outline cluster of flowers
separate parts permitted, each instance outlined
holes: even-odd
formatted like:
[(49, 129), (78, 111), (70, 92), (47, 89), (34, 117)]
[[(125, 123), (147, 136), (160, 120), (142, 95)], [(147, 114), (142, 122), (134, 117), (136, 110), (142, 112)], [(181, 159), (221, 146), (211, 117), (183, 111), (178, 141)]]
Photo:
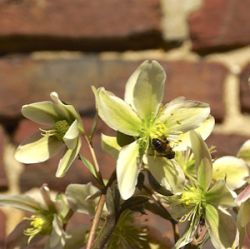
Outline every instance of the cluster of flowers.
[[(166, 104), (162, 104), (166, 77), (165, 71), (157, 61), (145, 61), (136, 70), (128, 80), (126, 84), (124, 100), (116, 96), (102, 87), (97, 89), (93, 87), (98, 115), (106, 124), (117, 132), (117, 136), (112, 137), (102, 134), (102, 145), (104, 150), (112, 155), (116, 160), (116, 175), (118, 189), (122, 200), (125, 201), (140, 195), (146, 194), (141, 190), (139, 177), (147, 172), (169, 194), (165, 195), (156, 191), (152, 186), (152, 192), (168, 211), (176, 222), (187, 224), (185, 232), (178, 239), (175, 244), (176, 249), (181, 248), (190, 243), (200, 246), (210, 239), (214, 247), (218, 249), (229, 248), (241, 248), (245, 238), (250, 235), (246, 232), (250, 225), (250, 191), (249, 182), (250, 140), (243, 144), (236, 156), (224, 156), (215, 160), (211, 157), (212, 149), (208, 147), (204, 141), (211, 133), (215, 123), (214, 119), (210, 114), (210, 108), (208, 104), (179, 97)], [(23, 106), (22, 113), (25, 117), (41, 125), (45, 125), (47, 129), (42, 129), (24, 144), (19, 146), (15, 155), (16, 159), (23, 163), (36, 163), (45, 161), (64, 149), (65, 153), (59, 163), (56, 177), (63, 177), (75, 160), (81, 158), (98, 182), (105, 188), (104, 192), (90, 184), (72, 184), (68, 186), (65, 194), (53, 201), (48, 193), (47, 187), (42, 187), (43, 204), (39, 203), (30, 197), (26, 196), (0, 196), (0, 205), (11, 205), (17, 208), (34, 213), (28, 220), (30, 224), (24, 233), (29, 237), (29, 241), (38, 235), (50, 235), (50, 239), (47, 244), (47, 248), (64, 248), (70, 237), (67, 233), (65, 228), (72, 212), (77, 211), (94, 215), (93, 211), (97, 203), (95, 198), (106, 192), (110, 184), (105, 184), (98, 169), (80, 154), (82, 144), (81, 137), (90, 138), (86, 135), (80, 116), (72, 105), (66, 104), (60, 100), (57, 93), (53, 92), (50, 96), (52, 101), (39, 102)]]

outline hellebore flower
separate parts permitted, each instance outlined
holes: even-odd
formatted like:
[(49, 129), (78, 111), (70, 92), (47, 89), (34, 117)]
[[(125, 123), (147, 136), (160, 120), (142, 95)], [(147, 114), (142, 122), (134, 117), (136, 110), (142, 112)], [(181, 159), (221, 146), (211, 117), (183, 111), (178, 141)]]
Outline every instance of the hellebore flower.
[(50, 158), (66, 147), (66, 151), (62, 159), (60, 160), (56, 174), (57, 177), (63, 177), (70, 167), (72, 163), (76, 158), (80, 150), (81, 144), (80, 134), (83, 132), (83, 128), (80, 116), (72, 105), (64, 104), (59, 98), (57, 92), (52, 92), (50, 95), (52, 101), (46, 101), (25, 105), (22, 108), (22, 114), (27, 118), (39, 124), (49, 127), (48, 129), (39, 129), (42, 131), (38, 134), (36, 134), (24, 144), (20, 145), (17, 149), (15, 156), (16, 160), (20, 162), (29, 164), (43, 162)]
[[(26, 212), (30, 212), (33, 214), (29, 217), (25, 217), (16, 227), (13, 232), (8, 236), (13, 238), (7, 238), (7, 248), (9, 242), (13, 247), (12, 243), (20, 243), (20, 233), (22, 239), (25, 234), (25, 240), (28, 244), (35, 238), (38, 240), (42, 239), (44, 236), (48, 238), (45, 248), (49, 249), (64, 248), (68, 236), (64, 230), (63, 226), (65, 217), (67, 217), (67, 214), (70, 210), (66, 202), (59, 198), (58, 197), (56, 201), (52, 201), (49, 191), (48, 187), (45, 185), (41, 187), (42, 200), (37, 200), (27, 195), (0, 195), (0, 206), (7, 206), (21, 210)], [(14, 241), (11, 240), (15, 238)]]
[(217, 249), (233, 248), (234, 245), (237, 244), (237, 230), (235, 222), (226, 208), (234, 207), (235, 203), (234, 199), (236, 195), (233, 191), (228, 188), (224, 180), (219, 180), (217, 181), (213, 180), (213, 166), (211, 157), (208, 149), (201, 136), (194, 131), (191, 131), (190, 134), (195, 165), (194, 167), (196, 171), (196, 180), (192, 179), (187, 183), (183, 192), (178, 196), (173, 197), (172, 201), (177, 205), (174, 208), (173, 212), (179, 213), (181, 217), (181, 221), (189, 220), (189, 225), (186, 231), (180, 239), (176, 242), (175, 248), (181, 248), (192, 241), (194, 241), (198, 244), (202, 244), (205, 240), (207, 231), (209, 233), (213, 246)]
[[(163, 106), (161, 103), (163, 99), (166, 76), (164, 70), (158, 62), (154, 61), (144, 61), (131, 76), (126, 84), (125, 95), (124, 100), (107, 91), (103, 88), (93, 89), (96, 99), (96, 104), (99, 115), (104, 122), (113, 129), (121, 133), (131, 137), (131, 141), (121, 148), (117, 161), (117, 177), (119, 190), (123, 199), (127, 199), (133, 195), (137, 182), (137, 177), (145, 161), (151, 172), (160, 182), (165, 181), (162, 174), (158, 172), (156, 168), (162, 167), (163, 174), (170, 171), (178, 178), (178, 172), (180, 172), (177, 165), (175, 165), (174, 160), (167, 159), (173, 159), (176, 151), (185, 149), (189, 143), (188, 131), (198, 128), (204, 122), (209, 123), (210, 129), (204, 129), (202, 135), (205, 138), (209, 135), (213, 127), (214, 122), (213, 118), (209, 116), (210, 109), (207, 104), (200, 102), (187, 100), (181, 97), (174, 100)], [(154, 166), (153, 161), (158, 165)]]

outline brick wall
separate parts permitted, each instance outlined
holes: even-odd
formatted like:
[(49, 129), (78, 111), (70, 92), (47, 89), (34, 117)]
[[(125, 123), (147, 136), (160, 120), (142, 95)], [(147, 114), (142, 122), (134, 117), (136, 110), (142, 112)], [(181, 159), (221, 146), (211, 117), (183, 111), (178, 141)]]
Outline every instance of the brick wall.
[[(91, 118), (94, 112), (94, 100), (90, 89), (91, 85), (98, 86), (102, 85), (121, 96), (127, 79), (141, 61), (148, 59), (158, 59), (167, 71), (168, 79), (166, 90), (166, 100), (182, 95), (192, 99), (208, 102), (216, 119), (216, 129), (207, 142), (218, 147), (216, 156), (227, 155), (235, 155), (239, 147), (250, 136), (250, 90), (249, 86), (250, 68), (250, 0), (124, 0), (76, 0), (72, 1), (62, 0), (51, 1), (47, 0), (1, 0), (0, 5), (0, 150), (0, 190), (4, 193), (24, 192), (47, 182), (52, 190), (63, 191), (68, 184), (74, 182), (82, 183), (90, 180), (87, 171), (77, 162), (64, 179), (55, 179), (56, 158), (39, 165), (21, 165), (13, 159), (14, 148), (37, 129), (36, 125), (22, 118), (19, 110), (23, 104), (48, 99), (50, 91), (54, 90), (60, 93), (62, 99), (77, 106), (84, 118), (87, 129), (91, 128)], [(0, 214), (0, 243), (20, 217), (19, 213), (4, 209)], [(108, 155), (103, 155), (96, 135), (96, 145), (102, 164), (103, 175), (108, 176), (115, 164)], [(101, 122), (97, 132), (109, 132)]]

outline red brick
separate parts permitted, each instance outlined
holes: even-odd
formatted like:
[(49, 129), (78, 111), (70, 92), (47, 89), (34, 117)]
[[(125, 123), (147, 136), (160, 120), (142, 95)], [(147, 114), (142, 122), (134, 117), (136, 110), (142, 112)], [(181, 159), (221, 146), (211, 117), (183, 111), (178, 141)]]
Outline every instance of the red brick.
[(228, 135), (220, 134), (215, 134), (213, 133), (207, 140), (207, 144), (210, 146), (216, 146), (216, 153), (213, 154), (216, 158), (227, 155), (234, 156), (236, 156), (241, 146), (245, 141), (249, 139), (249, 137), (240, 135), (232, 134)]
[[(1, 80), (0, 89), (0, 115), (8, 117), (15, 117), (20, 115), (20, 109), (23, 104), (49, 99), (49, 92), (54, 90), (58, 92), (63, 100), (73, 104), (83, 113), (87, 113), (93, 111), (94, 107), (94, 99), (93, 94), (90, 88), (91, 85), (99, 86), (103, 86), (118, 95), (123, 97), (124, 86), (128, 78), (140, 63), (140, 61), (108, 60), (103, 60), (93, 56), (81, 56), (83, 57), (73, 59), (35, 60), (26, 57), (17, 59), (4, 59), (0, 60), (0, 76)], [(203, 62), (172, 61), (170, 62), (163, 62), (163, 65), (167, 71), (168, 77), (166, 92), (167, 100), (182, 95), (188, 98), (204, 101), (210, 104), (212, 108), (212, 113), (219, 121), (223, 119), (224, 113), (223, 90), (224, 81), (227, 74), (227, 69), (220, 64)]]
[(224, 82), (228, 72), (226, 68), (222, 65), (217, 63), (209, 63), (201, 61), (197, 62), (176, 61), (174, 62), (170, 62), (162, 64), (165, 68), (168, 76), (166, 87), (166, 96), (168, 100), (180, 96), (184, 96), (188, 99), (198, 100), (203, 102), (207, 102), (211, 107), (211, 112), (218, 122), (222, 121), (224, 116), (225, 110), (223, 95), (224, 95)]
[[(91, 177), (88, 171), (84, 165), (80, 161), (76, 161), (71, 167), (64, 178), (56, 178), (55, 175), (59, 160), (62, 155), (58, 155), (43, 163), (25, 165), (24, 171), (22, 173), (19, 180), (20, 187), (22, 191), (26, 191), (32, 188), (36, 187), (40, 187), (43, 183), (47, 183), (50, 188), (54, 190), (60, 191), (64, 191), (67, 186), (71, 183), (85, 183), (90, 181)], [(115, 161), (111, 156), (104, 153), (101, 147), (100, 142), (100, 133), (103, 132), (106, 134), (111, 134), (109, 130), (104, 124), (100, 122), (96, 131), (93, 142), (102, 174), (104, 178), (108, 178), (111, 174), (114, 168)], [(20, 143), (31, 135), (37, 130), (35, 125), (30, 121), (23, 120), (19, 126), (19, 128), (14, 136), (14, 140), (19, 144)], [(92, 124), (92, 119), (88, 118), (84, 118), (84, 124), (87, 134), (90, 132)], [(84, 142), (82, 149), (82, 155), (86, 156), (90, 161), (92, 160), (88, 148)]]
[(247, 64), (243, 70), (242, 71), (240, 77), (240, 96), (241, 110), (244, 112), (250, 112), (250, 64)]
[(0, 127), (0, 191), (6, 191), (8, 188), (8, 181), (5, 170), (4, 159), (4, 148), (6, 140), (5, 138), (5, 134), (3, 128)]
[(40, 1), (13, 1), (3, 0), (0, 4), (0, 24), (1, 28), (0, 33), (0, 50), (5, 51), (28, 51), (36, 49), (51, 49), (55, 50), (68, 49), (79, 50), (77, 49), (90, 50), (111, 50), (132, 48), (137, 49), (159, 46), (161, 39), (160, 27), (161, 23), (160, 0), (129, 0), (125, 1), (113, 0), (102, 0), (94, 1), (84, 0), (70, 1), (64, 0), (50, 1), (46, 0)]
[(211, 49), (231, 48), (249, 44), (250, 42), (250, 27), (248, 24), (250, 21), (249, 9), (250, 7), (250, 0), (241, 1), (233, 0), (204, 0), (203, 6), (198, 10), (190, 15), (189, 21), (191, 37), (193, 44), (193, 49), (196, 50), (205, 51)]
[(0, 210), (0, 248), (4, 248), (4, 244), (6, 233), (6, 217), (4, 213)]

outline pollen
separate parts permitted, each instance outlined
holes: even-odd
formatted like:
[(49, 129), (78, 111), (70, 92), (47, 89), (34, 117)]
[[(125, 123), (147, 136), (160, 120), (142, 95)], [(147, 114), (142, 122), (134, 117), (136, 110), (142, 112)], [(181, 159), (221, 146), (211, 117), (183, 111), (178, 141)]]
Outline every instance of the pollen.
[(152, 127), (150, 131), (150, 137), (153, 138), (160, 138), (165, 136), (167, 129), (166, 125), (163, 123), (158, 122), (156, 123), (152, 126)]
[(182, 193), (181, 200), (182, 203), (188, 206), (193, 206), (203, 203), (205, 200), (204, 193), (198, 188), (194, 187), (190, 187)]
[(29, 237), (28, 241), (30, 242), (32, 238), (39, 234), (43, 234), (47, 233), (51, 229), (51, 225), (49, 221), (49, 220), (45, 219), (47, 218), (41, 215), (33, 215), (29, 218), (25, 218), (26, 220), (30, 220), (30, 227), (24, 230), (24, 235), (28, 236)]

